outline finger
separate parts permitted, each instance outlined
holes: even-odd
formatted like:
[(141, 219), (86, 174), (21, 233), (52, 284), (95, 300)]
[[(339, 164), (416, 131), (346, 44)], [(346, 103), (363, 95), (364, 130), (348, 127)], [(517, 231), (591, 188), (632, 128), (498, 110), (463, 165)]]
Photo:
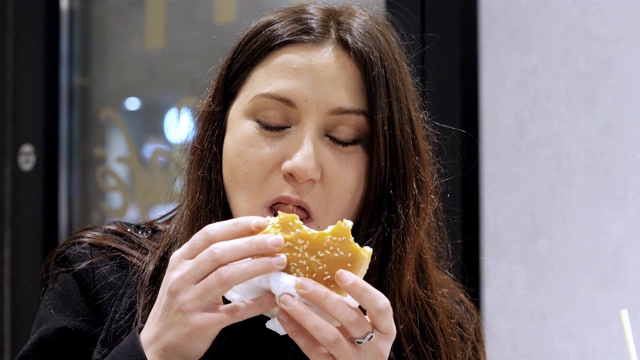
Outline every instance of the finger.
[[(221, 329), (230, 325), (264, 313), (277, 307), (277, 303), (273, 294), (269, 293), (249, 300), (241, 301), (228, 304), (223, 304), (195, 313), (187, 314), (191, 315), (188, 319), (184, 319), (181, 323), (173, 325), (176, 327), (186, 329), (189, 333), (201, 335), (192, 340), (197, 341), (203, 337), (208, 333), (217, 334)], [(163, 334), (168, 332), (164, 330)]]
[(276, 256), (256, 258), (227, 265), (219, 268), (201, 281), (198, 288), (198, 296), (205, 298), (218, 298), (222, 296), (234, 286), (254, 278), (257, 276), (281, 270), (286, 266), (287, 260), (285, 255), (281, 254)]
[[(282, 306), (280, 311), (279, 311), (277, 316), (278, 320), (287, 333), (307, 356), (309, 359), (334, 359), (324, 346), (323, 346), (302, 326), (291, 317)], [(284, 300), (281, 296), (281, 302)]]
[(345, 270), (339, 270), (336, 274), (336, 283), (357, 301), (366, 311), (370, 322), (374, 329), (381, 333), (395, 336), (396, 330), (393, 315), (393, 310), (387, 297), (364, 280)]
[(175, 253), (179, 258), (188, 260), (194, 258), (211, 245), (221, 241), (247, 237), (258, 233), (266, 228), (267, 222), (265, 217), (248, 216), (219, 222), (207, 225), (199, 231)]
[[(286, 293), (280, 296), (279, 301), (280, 307), (294, 320), (303, 328), (322, 346), (331, 354), (335, 356), (342, 354), (348, 354), (352, 351), (351, 347), (352, 345), (335, 326), (327, 322), (303, 303), (292, 296)], [(300, 347), (304, 345), (297, 342)], [(313, 344), (303, 346), (311, 347)]]
[(284, 245), (284, 238), (280, 235), (267, 234), (263, 235), (256, 235), (245, 238), (218, 242), (205, 249), (194, 259), (189, 262), (189, 272), (194, 281), (198, 282), (207, 277), (221, 267), (233, 263), (258, 256), (265, 256), (272, 255), (281, 250)]
[(220, 307), (221, 321), (227, 325), (239, 322), (267, 312), (277, 307), (275, 296), (271, 293), (266, 294), (252, 299), (225, 304)]
[(311, 303), (315, 304), (340, 323), (346, 333), (344, 334), (349, 338), (357, 338), (372, 331), (372, 326), (359, 308), (347, 302), (344, 297), (313, 281), (308, 279), (301, 278), (296, 284), (296, 291)]

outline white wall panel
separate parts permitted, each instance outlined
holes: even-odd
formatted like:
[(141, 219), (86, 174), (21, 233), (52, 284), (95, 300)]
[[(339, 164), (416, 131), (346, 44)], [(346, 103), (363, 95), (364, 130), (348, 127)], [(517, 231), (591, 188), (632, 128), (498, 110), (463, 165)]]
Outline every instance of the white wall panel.
[(640, 1), (627, 0), (607, 1), (541, 1), (479, 0), (479, 7), (482, 275), (482, 306), (489, 359), (628, 359), (619, 313), (620, 308), (628, 308), (636, 334), (640, 334)]

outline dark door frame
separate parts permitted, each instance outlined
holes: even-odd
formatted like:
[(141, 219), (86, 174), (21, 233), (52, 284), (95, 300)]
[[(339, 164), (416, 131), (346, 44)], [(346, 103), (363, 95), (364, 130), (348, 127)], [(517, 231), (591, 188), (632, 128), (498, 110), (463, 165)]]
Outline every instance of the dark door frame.
[(14, 358), (28, 338), (38, 307), (42, 287), (41, 276), (41, 266), (45, 256), (51, 251), (57, 242), (58, 210), (58, 152), (59, 118), (58, 113), (59, 5), (57, 1), (39, 0), (22, 1), (18, 0), (0, 1), (0, 68), (2, 72), (0, 76), (0, 131), (2, 203), (0, 211), (0, 221), (2, 252), (0, 271), (3, 286), (0, 291), (0, 297), (2, 304), (0, 337), (3, 341), (0, 345), (3, 359)]
[(444, 191), (443, 196), (454, 263), (452, 272), (461, 283), (478, 308), (480, 308), (480, 281), (479, 174), (478, 99), (477, 13), (477, 0), (387, 0), (387, 10), (406, 37), (408, 50), (412, 58), (413, 65), (422, 86), (433, 126), (439, 134), (438, 156), (443, 162)]

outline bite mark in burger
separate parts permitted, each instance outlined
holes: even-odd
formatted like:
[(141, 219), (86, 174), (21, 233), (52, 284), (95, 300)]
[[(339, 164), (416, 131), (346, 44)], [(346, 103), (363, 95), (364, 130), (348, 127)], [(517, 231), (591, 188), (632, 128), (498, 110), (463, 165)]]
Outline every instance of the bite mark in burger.
[(347, 270), (361, 278), (366, 274), (373, 250), (367, 246), (361, 247), (355, 242), (351, 232), (353, 224), (350, 220), (342, 220), (322, 231), (315, 231), (304, 225), (297, 214), (290, 214), (279, 211), (277, 216), (268, 218), (268, 225), (262, 234), (281, 234), (284, 239), (284, 247), (281, 252), (287, 256), (287, 265), (283, 271), (294, 276), (309, 278), (325, 286), (338, 294), (345, 295), (344, 291), (336, 284), (334, 278), (337, 271), (341, 269)]

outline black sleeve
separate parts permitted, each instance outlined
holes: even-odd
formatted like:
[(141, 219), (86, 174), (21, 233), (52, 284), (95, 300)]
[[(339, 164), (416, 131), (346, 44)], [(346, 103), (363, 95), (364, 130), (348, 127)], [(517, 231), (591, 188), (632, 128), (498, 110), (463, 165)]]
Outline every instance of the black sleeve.
[(119, 296), (122, 292), (118, 290), (119, 268), (98, 264), (82, 267), (76, 266), (91, 257), (92, 253), (89, 248), (83, 247), (80, 252), (77, 248), (63, 254), (56, 262), (53, 276), (48, 283), (41, 300), (41, 304), (33, 326), (30, 339), (18, 355), (16, 359), (91, 359), (95, 358), (106, 359), (146, 359), (139, 338), (137, 330), (130, 331), (126, 336), (118, 338), (118, 344), (110, 344), (111, 348), (105, 349), (100, 345), (105, 337), (105, 332), (109, 338), (112, 331), (104, 326), (111, 323), (111, 311), (121, 300)]
[(108, 355), (106, 359), (110, 360), (123, 359), (134, 359), (132, 360), (141, 359), (139, 360), (147, 359), (145, 355), (140, 341), (139, 334), (140, 328), (135, 329), (128, 334), (121, 343), (116, 346)]

